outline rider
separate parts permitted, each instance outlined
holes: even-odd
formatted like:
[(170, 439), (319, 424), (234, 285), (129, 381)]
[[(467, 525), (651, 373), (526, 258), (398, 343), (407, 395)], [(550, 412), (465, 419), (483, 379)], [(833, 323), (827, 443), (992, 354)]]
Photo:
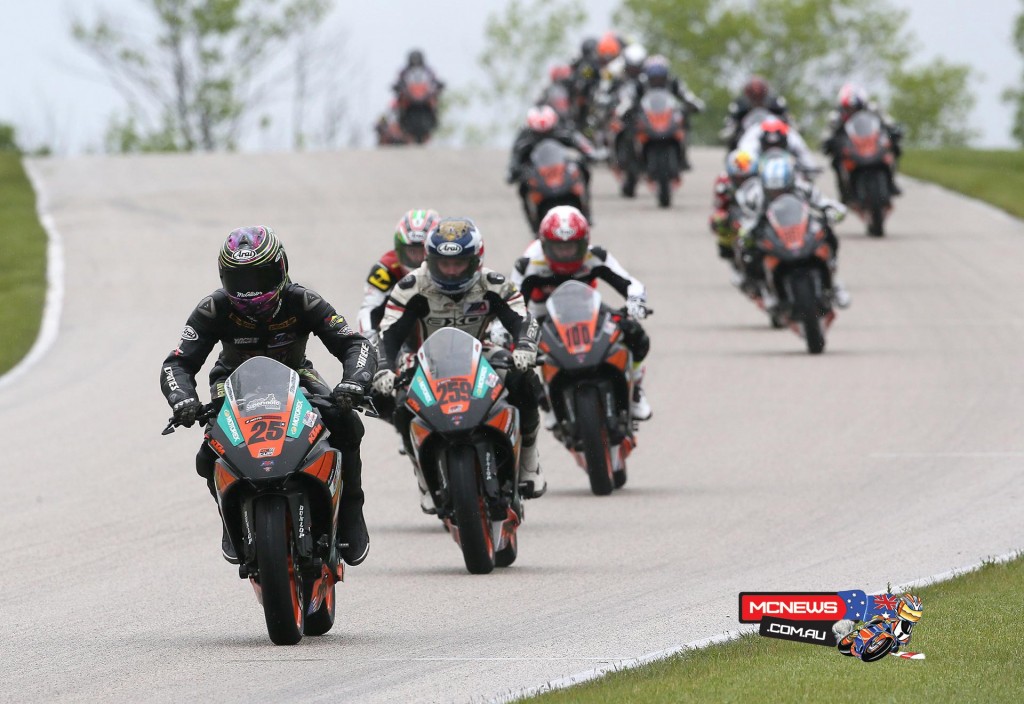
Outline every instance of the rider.
[[(583, 135), (560, 121), (557, 113), (550, 105), (532, 106), (528, 111), (525, 125), (516, 136), (511, 152), (510, 160), (505, 181), (510, 184), (520, 180), (534, 148), (544, 139), (554, 139), (566, 147), (580, 153), (583, 157), (579, 162), (584, 181), (589, 185), (590, 175), (586, 162), (596, 160), (599, 154), (591, 142)], [(529, 213), (526, 182), (522, 182), (519, 191), (524, 211)]]
[(795, 157), (797, 169), (807, 176), (815, 174), (820, 170), (812, 153), (802, 136), (795, 128), (778, 118), (773, 117), (765, 120), (761, 123), (748, 129), (740, 140), (738, 149), (752, 153), (759, 157), (769, 150), (774, 149), (779, 149), (787, 151)]
[(792, 193), (805, 202), (821, 215), (826, 242), (831, 248), (832, 255), (828, 263), (832, 276), (832, 297), (838, 308), (848, 308), (852, 300), (850, 295), (836, 275), (839, 241), (830, 225), (840, 222), (848, 212), (844, 205), (826, 196), (808, 180), (800, 177), (793, 155), (778, 149), (763, 156), (758, 165), (759, 177), (758, 181), (748, 181), (737, 193), (737, 200), (742, 212), (739, 239), (742, 260), (746, 268), (746, 282), (760, 277), (762, 257), (755, 238), (757, 229), (764, 223), (768, 207), (774, 199), (786, 193)]
[(789, 121), (788, 110), (785, 98), (773, 93), (767, 81), (760, 76), (754, 75), (744, 84), (740, 95), (728, 107), (728, 112), (723, 129), (719, 136), (725, 141), (730, 149), (735, 149), (743, 133), (742, 123), (747, 114), (757, 108), (762, 108), (775, 115), (785, 122)]
[[(224, 403), (224, 381), (244, 360), (264, 355), (286, 364), (299, 374), (303, 387), (318, 395), (332, 395), (340, 413), (325, 413), (324, 422), (330, 431), (330, 445), (341, 452), (344, 480), (340, 501), (338, 535), (342, 558), (350, 565), (360, 564), (368, 554), (369, 540), (362, 510), (364, 497), (361, 485), (360, 441), (364, 430), (358, 415), (352, 410), (368, 390), (377, 363), (368, 340), (350, 328), (345, 318), (317, 293), (289, 280), (286, 251), (270, 227), (256, 226), (232, 230), (220, 250), (218, 263), (222, 287), (205, 297), (190, 314), (177, 347), (164, 359), (160, 377), (161, 389), (172, 409), (175, 424), (192, 427), (201, 408), (194, 379), (218, 341), (223, 347), (210, 375), (212, 401)], [(306, 357), (306, 342), (312, 332), (344, 366), (343, 380), (332, 391)], [(197, 473), (205, 479), (212, 495), (217, 499), (213, 481), (216, 456), (204, 441), (196, 458)], [(225, 527), (222, 542), (224, 557), (231, 563), (239, 562)]]
[(743, 183), (757, 174), (757, 159), (752, 153), (736, 149), (729, 153), (726, 159), (726, 170), (716, 178), (713, 191), (713, 212), (709, 219), (710, 230), (718, 237), (719, 256), (735, 266), (735, 245), (739, 225), (731, 211), (736, 204), (736, 193)]
[[(682, 103), (684, 126), (688, 132), (690, 126), (690, 115), (700, 113), (705, 109), (705, 103), (688, 89), (685, 83), (671, 73), (670, 66), (668, 59), (661, 55), (653, 55), (644, 61), (642, 78), (637, 85), (633, 113), (639, 104), (646, 91), (654, 89), (666, 89)], [(690, 164), (687, 155), (686, 145), (682, 144), (682, 170), (690, 170)]]
[[(522, 292), (527, 301), (530, 312), (537, 317), (546, 317), (545, 302), (558, 285), (571, 279), (595, 286), (597, 279), (604, 280), (626, 299), (627, 316), (616, 316), (627, 346), (633, 354), (632, 378), (635, 386), (630, 410), (635, 420), (648, 420), (653, 414), (642, 387), (644, 372), (643, 362), (649, 352), (650, 340), (638, 321), (647, 316), (647, 298), (645, 285), (624, 269), (605, 248), (590, 245), (589, 224), (582, 213), (573, 206), (555, 206), (541, 221), (538, 238), (524, 251), (524, 256), (516, 261), (511, 280)], [(545, 426), (554, 427), (554, 414), (546, 413)]]
[(589, 111), (591, 100), (600, 80), (601, 66), (597, 52), (598, 40), (592, 37), (588, 37), (581, 43), (579, 56), (573, 59), (571, 63), (572, 74), (571, 83), (571, 94), (573, 106), (573, 120), (578, 125), (585, 125)]
[[(888, 135), (894, 157), (898, 159), (902, 152), (900, 141), (902, 137), (902, 131), (889, 115), (885, 114), (876, 104), (869, 100), (866, 92), (861, 86), (851, 83), (846, 83), (841, 88), (838, 95), (836, 108), (829, 114), (829, 121), (826, 136), (822, 143), (822, 151), (831, 157), (831, 163), (834, 170), (842, 202), (847, 203), (850, 198), (849, 176), (842, 165), (842, 154), (840, 148), (840, 139), (843, 135), (846, 123), (854, 114), (860, 111), (870, 112), (879, 118), (885, 131)], [(889, 187), (892, 195), (900, 195), (901, 191), (894, 178), (896, 167), (895, 162), (888, 171)]]
[(400, 93), (403, 84), (408, 74), (415, 69), (422, 69), (426, 71), (430, 78), (435, 91), (439, 94), (445, 87), (445, 83), (437, 78), (436, 74), (430, 67), (426, 65), (423, 51), (418, 49), (413, 49), (408, 53), (406, 65), (401, 69), (392, 89), (396, 94)]
[(423, 263), (425, 255), (424, 243), (428, 234), (440, 220), (439, 214), (434, 209), (414, 209), (406, 212), (396, 225), (394, 236), (394, 248), (383, 254), (371, 268), (364, 290), (364, 296), (358, 317), (359, 333), (374, 337), (384, 315), (387, 297), (399, 280)]
[[(514, 368), (508, 372), (505, 381), (509, 402), (519, 409), (522, 437), (519, 473), (520, 492), (523, 498), (537, 498), (546, 491), (546, 481), (541, 472), (536, 445), (539, 425), (538, 398), (543, 393), (533, 368), (536, 362), (539, 326), (527, 309), (521, 292), (502, 275), (481, 265), (484, 246), (482, 235), (469, 218), (444, 218), (427, 237), (425, 262), (400, 281), (390, 295), (381, 327), (385, 365), (373, 378), (374, 391), (385, 396), (393, 393), (396, 376), (394, 369), (403, 346), (409, 342), (415, 349), (434, 332), (444, 327), (455, 327), (483, 341), (488, 340), (488, 327), (497, 318), (515, 341), (512, 357)], [(400, 404), (393, 421), (408, 443), (409, 411)], [(435, 512), (423, 478), (418, 472), (421, 492), (421, 507), (428, 513)]]

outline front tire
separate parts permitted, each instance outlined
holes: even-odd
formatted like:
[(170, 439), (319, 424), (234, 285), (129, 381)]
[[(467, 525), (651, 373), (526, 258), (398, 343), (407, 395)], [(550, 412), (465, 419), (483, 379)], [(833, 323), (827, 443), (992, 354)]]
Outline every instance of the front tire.
[(255, 543), (259, 580), (267, 629), (272, 642), (278, 645), (292, 645), (298, 643), (303, 635), (305, 616), (305, 601), (302, 581), (295, 563), (295, 549), (287, 501), (284, 496), (274, 495), (263, 498), (255, 505)]
[(884, 236), (884, 226), (885, 214), (889, 201), (886, 174), (881, 170), (877, 170), (867, 175), (867, 181), (865, 185), (866, 204), (869, 217), (869, 226), (868, 231), (870, 235), (878, 237)]
[(670, 207), (672, 198), (672, 183), (678, 173), (678, 159), (674, 149), (669, 143), (660, 143), (653, 147), (648, 155), (650, 173), (653, 179), (657, 184), (657, 195), (659, 207), (665, 208)]
[(486, 574), (491, 572), (495, 565), (495, 552), (491, 534), (490, 523), (480, 486), (475, 448), (467, 445), (459, 445), (447, 449), (448, 477), (452, 502), (459, 531), (459, 541), (467, 570), (473, 574)]
[(600, 496), (611, 494), (614, 486), (612, 460), (603, 404), (598, 389), (588, 385), (576, 392), (576, 407), (577, 425), (583, 445), (585, 461), (592, 492)]
[(811, 354), (819, 354), (824, 351), (825, 345), (824, 327), (818, 309), (818, 302), (813, 279), (805, 274), (795, 276), (791, 283), (794, 317), (802, 326), (808, 351)]

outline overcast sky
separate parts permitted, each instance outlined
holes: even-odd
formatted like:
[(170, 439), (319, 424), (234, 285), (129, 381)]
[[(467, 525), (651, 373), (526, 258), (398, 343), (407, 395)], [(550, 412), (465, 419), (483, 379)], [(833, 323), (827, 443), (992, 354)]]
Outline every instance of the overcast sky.
[[(114, 16), (139, 17), (141, 0), (0, 0), (5, 20), (0, 26), (0, 120), (16, 123), (24, 144), (49, 143), (62, 153), (75, 153), (100, 146), (109, 115), (124, 109), (122, 98), (105, 82), (102, 72), (70, 42), (68, 27), (74, 13), (91, 19), (99, 8), (107, 8)], [(357, 3), (338, 0), (339, 11), (330, 26), (345, 28), (347, 53), (352, 62), (355, 103), (350, 112), (369, 140), (369, 126), (387, 102), (388, 87), (410, 46), (424, 48), (429, 61), (452, 87), (476, 78), (475, 59), (483, 47), (482, 26), (488, 13), (502, 6), (499, 0), (385, 0)], [(979, 147), (1010, 147), (1011, 108), (998, 99), (1004, 88), (1020, 83), (1024, 65), (1010, 44), (1013, 21), (1022, 8), (1021, 0), (889, 0), (893, 5), (911, 10), (910, 26), (922, 46), (915, 62), (925, 62), (936, 57), (973, 66), (980, 77), (974, 88), (978, 104), (972, 116), (973, 126), (980, 131)], [(599, 33), (609, 27), (612, 10), (619, 5), (618, 0), (587, 0), (590, 32)], [(252, 148), (285, 148), (286, 136), (273, 131), (248, 145)], [(575, 45), (566, 47), (566, 55), (573, 53)]]

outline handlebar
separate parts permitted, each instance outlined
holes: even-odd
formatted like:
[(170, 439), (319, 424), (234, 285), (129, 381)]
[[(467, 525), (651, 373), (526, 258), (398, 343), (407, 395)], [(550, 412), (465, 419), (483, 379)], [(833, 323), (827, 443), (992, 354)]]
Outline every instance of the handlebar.
[[(307, 393), (305, 395), (310, 404), (327, 413), (337, 411), (338, 407), (332, 396)], [(197, 414), (195, 423), (201, 426), (213, 419), (219, 412), (221, 405), (212, 402), (202, 406)], [(380, 418), (379, 413), (369, 396), (364, 396), (358, 403), (352, 406), (351, 410), (364, 414), (367, 418)], [(182, 426), (171, 417), (168, 421), (167, 425), (161, 433), (162, 436), (174, 433), (176, 428)]]

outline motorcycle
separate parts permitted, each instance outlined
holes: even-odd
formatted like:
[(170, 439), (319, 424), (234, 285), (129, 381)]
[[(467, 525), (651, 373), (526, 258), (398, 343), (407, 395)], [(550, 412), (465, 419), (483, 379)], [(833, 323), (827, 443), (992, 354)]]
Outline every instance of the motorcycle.
[(482, 353), (482, 342), (457, 328), (442, 328), (430, 336), (417, 351), (415, 366), (400, 376), (395, 388), (405, 388), (404, 406), (412, 415), (404, 442), (433, 500), (437, 514), (461, 550), (468, 572), (481, 575), (512, 564), (518, 554), (517, 530), (524, 517), (518, 487), (518, 472), (521, 438), (518, 409), (508, 403), (501, 377), (495, 370), (509, 368), (497, 353), (490, 363)]
[(535, 146), (530, 155), (530, 161), (521, 178), (521, 185), (528, 222), (536, 238), (541, 221), (551, 208), (561, 205), (570, 205), (579, 209), (586, 217), (590, 218), (590, 206), (589, 187), (582, 168), (567, 148), (555, 139), (543, 139)]
[(760, 289), (757, 300), (770, 316), (775, 327), (788, 326), (805, 340), (809, 354), (819, 354), (825, 349), (825, 334), (835, 318), (831, 297), (832, 282), (829, 261), (834, 254), (826, 239), (825, 224), (822, 218), (812, 213), (809, 205), (795, 195), (787, 193), (776, 198), (768, 205), (763, 222), (755, 232), (756, 245), (760, 255), (764, 277), (755, 283)]
[(399, 93), (399, 122), (403, 131), (408, 137), (410, 141), (421, 144), (426, 142), (437, 125), (437, 103), (438, 97), (432, 75), (424, 68), (417, 67), (410, 70), (401, 82)]
[(633, 392), (632, 369), (632, 354), (624, 344), (615, 312), (602, 305), (600, 294), (594, 289), (580, 282), (571, 280), (562, 283), (546, 301), (548, 315), (542, 326), (539, 348), (543, 353), (542, 376), (551, 408), (557, 420), (555, 435), (573, 455), (580, 467), (587, 473), (592, 492), (596, 495), (608, 495), (625, 484), (627, 479), (626, 460), (636, 445), (636, 424), (630, 416), (630, 401)]
[(682, 183), (682, 166), (686, 149), (683, 106), (668, 90), (655, 89), (647, 92), (641, 100), (634, 124), (636, 150), (640, 163), (641, 171), (645, 172), (649, 184), (656, 189), (659, 207), (671, 206), (672, 193)]
[(844, 126), (844, 133), (840, 140), (840, 151), (842, 162), (841, 177), (846, 179), (846, 192), (850, 194), (850, 206), (868, 225), (868, 233), (873, 236), (884, 236), (884, 222), (892, 207), (892, 194), (890, 188), (893, 164), (895, 159), (890, 139), (878, 115), (863, 109), (851, 116)]
[[(226, 379), (224, 403), (205, 405), (196, 419), (202, 423), (216, 419), (206, 431), (205, 442), (216, 454), (214, 481), (221, 514), (239, 561), (239, 577), (248, 578), (263, 609), (269, 637), (277, 645), (295, 645), (306, 635), (322, 635), (333, 627), (336, 613), (335, 586), (345, 576), (336, 539), (343, 477), (341, 454), (327, 443), (328, 434), (322, 413), (335, 411), (332, 400), (303, 391), (296, 371), (268, 357), (253, 357), (242, 364)], [(162, 434), (174, 432), (173, 418)]]

